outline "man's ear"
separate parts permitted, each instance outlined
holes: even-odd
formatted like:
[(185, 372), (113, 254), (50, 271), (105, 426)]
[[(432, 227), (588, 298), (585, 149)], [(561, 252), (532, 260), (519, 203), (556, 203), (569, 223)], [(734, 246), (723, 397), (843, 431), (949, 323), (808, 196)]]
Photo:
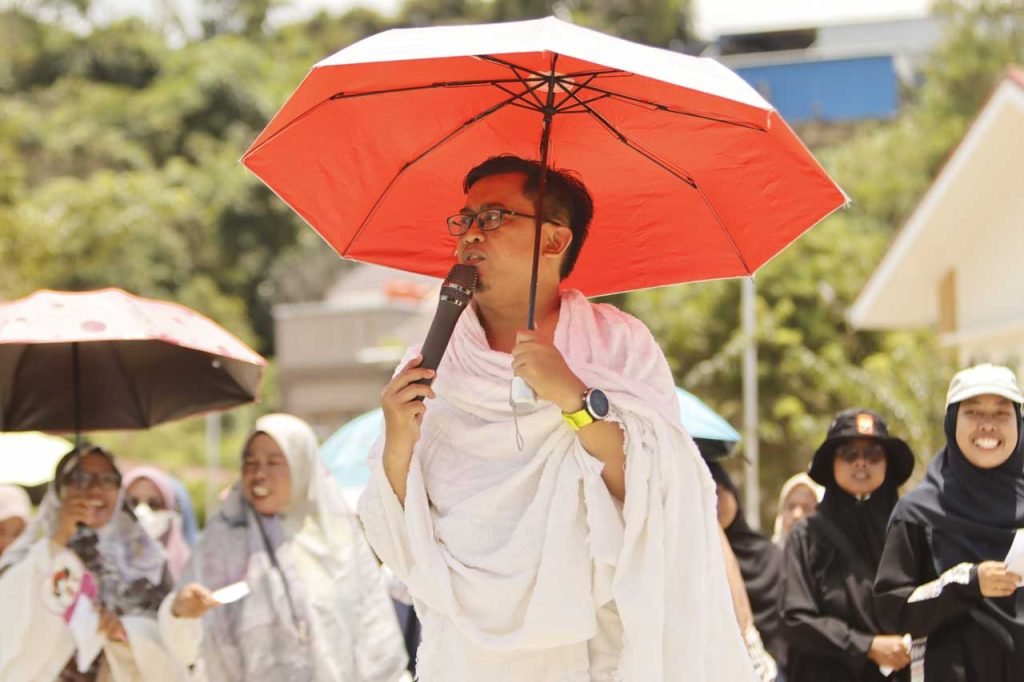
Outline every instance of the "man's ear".
[(565, 253), (571, 243), (573, 236), (571, 228), (563, 226), (556, 226), (549, 232), (545, 241), (542, 245), (541, 253), (545, 256), (549, 256), (560, 257)]

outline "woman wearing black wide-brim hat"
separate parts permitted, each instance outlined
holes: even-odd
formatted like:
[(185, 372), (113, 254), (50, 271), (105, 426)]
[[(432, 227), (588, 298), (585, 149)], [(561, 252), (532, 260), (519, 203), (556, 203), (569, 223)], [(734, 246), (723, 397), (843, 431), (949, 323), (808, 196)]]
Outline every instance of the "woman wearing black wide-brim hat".
[(787, 540), (780, 603), (784, 634), (790, 646), (786, 681), (875, 682), (908, 680), (909, 646), (902, 634), (881, 632), (874, 611), (872, 587), (884, 545), (887, 521), (898, 499), (898, 487), (908, 479), (914, 466), (914, 456), (905, 441), (890, 435), (886, 423), (877, 413), (866, 409), (848, 409), (836, 415), (821, 446), (815, 452), (808, 474), (826, 490), (816, 514), (797, 523)]

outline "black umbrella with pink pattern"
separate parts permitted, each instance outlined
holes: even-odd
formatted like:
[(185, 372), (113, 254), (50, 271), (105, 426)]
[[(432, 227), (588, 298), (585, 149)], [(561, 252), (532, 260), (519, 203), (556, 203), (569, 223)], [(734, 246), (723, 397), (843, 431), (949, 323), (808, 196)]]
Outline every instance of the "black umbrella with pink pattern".
[(178, 304), (138, 297), (117, 288), (86, 292), (38, 291), (25, 298), (0, 304), (0, 431), (42, 431), (79, 432), (87, 430), (144, 428), (199, 413), (229, 408), (257, 400), (266, 360), (233, 335), (201, 314)]

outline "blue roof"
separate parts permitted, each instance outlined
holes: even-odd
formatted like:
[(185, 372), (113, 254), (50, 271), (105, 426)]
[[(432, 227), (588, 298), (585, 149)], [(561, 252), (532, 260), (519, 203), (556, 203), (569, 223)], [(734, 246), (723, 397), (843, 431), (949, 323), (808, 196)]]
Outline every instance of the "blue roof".
[(895, 117), (900, 106), (899, 83), (892, 55), (884, 55), (838, 59), (805, 61), (738, 67), (734, 70), (775, 106), (786, 121), (792, 124), (810, 121), (838, 122)]

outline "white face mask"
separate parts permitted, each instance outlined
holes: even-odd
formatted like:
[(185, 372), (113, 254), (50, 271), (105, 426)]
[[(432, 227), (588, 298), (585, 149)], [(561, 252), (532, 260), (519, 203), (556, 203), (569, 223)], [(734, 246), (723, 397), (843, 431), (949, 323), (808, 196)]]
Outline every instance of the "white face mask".
[(159, 540), (169, 531), (174, 520), (179, 516), (178, 512), (171, 510), (164, 510), (154, 511), (146, 503), (141, 503), (134, 508), (134, 513), (140, 524), (149, 536), (155, 540)]

